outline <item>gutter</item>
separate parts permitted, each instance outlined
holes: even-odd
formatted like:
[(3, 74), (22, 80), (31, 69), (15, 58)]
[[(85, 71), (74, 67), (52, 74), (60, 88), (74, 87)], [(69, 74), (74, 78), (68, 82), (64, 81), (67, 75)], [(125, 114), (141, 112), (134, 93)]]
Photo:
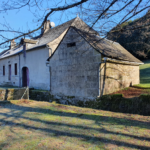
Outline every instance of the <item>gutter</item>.
[(136, 62), (132, 62), (120, 60), (110, 58), (106, 57), (104, 57), (103, 60), (107, 58), (107, 61), (115, 62), (119, 63), (120, 62), (126, 64), (131, 64), (135, 65), (133, 64), (140, 65), (145, 64), (141, 62), (141, 63)]

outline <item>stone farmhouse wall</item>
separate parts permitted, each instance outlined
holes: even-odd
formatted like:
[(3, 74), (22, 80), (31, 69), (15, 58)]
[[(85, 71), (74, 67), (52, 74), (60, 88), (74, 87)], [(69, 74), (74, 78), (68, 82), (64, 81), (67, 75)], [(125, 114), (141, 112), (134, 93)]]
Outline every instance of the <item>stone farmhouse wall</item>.
[[(9, 57), (1, 59), (0, 60), (0, 85), (5, 86), (13, 86), (22, 87), (22, 69), (23, 67), (27, 67), (29, 71), (29, 87), (31, 88), (40, 89), (49, 90), (50, 88), (50, 76), (49, 67), (46, 66), (46, 61), (49, 56), (49, 49), (47, 48), (39, 48), (41, 49), (36, 48), (38, 49), (26, 51), (26, 57), (24, 57), (23, 53)], [(8, 77), (9, 73), (9, 65), (11, 65), (11, 79), (10, 81)], [(17, 75), (15, 75), (15, 63), (17, 63)], [(3, 75), (3, 66), (5, 66), (5, 75)], [(19, 64), (19, 56), (20, 58), (20, 67)]]
[(105, 67), (105, 63), (101, 64), (101, 89), (104, 89), (100, 92), (103, 92), (104, 95), (107, 94), (114, 92), (123, 88), (128, 87), (135, 84), (139, 84), (139, 65), (131, 65), (115, 63), (107, 62)]
[[(0, 85), (8, 86), (10, 85), (15, 86), (19, 86), (19, 65), (18, 66), (17, 71), (17, 75), (15, 75), (14, 67), (15, 63), (19, 64), (19, 60), (19, 56), (17, 55), (14, 56), (1, 59), (0, 60)], [(11, 80), (8, 79), (9, 71), (9, 65), (11, 65)], [(3, 75), (3, 66), (5, 66), (5, 75)]]
[[(49, 90), (50, 88), (50, 76), (49, 67), (46, 66), (46, 61), (49, 56), (49, 49), (47, 48), (38, 48), (34, 50), (27, 50), (26, 57), (25, 59), (22, 53), (20, 57), (21, 62), (20, 63), (20, 65), (21, 71), (23, 67), (28, 67), (29, 71), (29, 87), (31, 88), (40, 89)], [(21, 84), (22, 86), (22, 71), (20, 75)]]
[[(51, 76), (50, 74), (51, 85), (50, 90), (53, 95), (61, 94), (69, 96), (87, 97), (90, 98), (97, 97), (99, 94), (99, 70), (101, 59), (101, 54), (91, 47), (73, 28), (70, 28), (68, 32), (56, 50), (54, 54), (50, 59)], [(75, 43), (75, 46), (66, 46), (71, 43)]]

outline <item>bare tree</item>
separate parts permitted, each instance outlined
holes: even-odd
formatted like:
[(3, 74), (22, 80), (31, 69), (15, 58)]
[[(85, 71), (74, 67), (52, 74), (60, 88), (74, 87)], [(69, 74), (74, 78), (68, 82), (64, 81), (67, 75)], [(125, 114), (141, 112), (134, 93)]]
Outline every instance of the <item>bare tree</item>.
[[(13, 29), (7, 21), (3, 22), (0, 23), (0, 24), (4, 28), (0, 30), (0, 46), (2, 47), (7, 46), (8, 42), (14, 39), (18, 39), (25, 36), (30, 36), (28, 37), (35, 36), (31, 34), (33, 34), (42, 28), (42, 27), (49, 17), (51, 17), (54, 13), (59, 12), (61, 12), (60, 15), (66, 11), (71, 10), (73, 14), (79, 13), (81, 18), (89, 24), (91, 28), (93, 28), (98, 31), (100, 35), (105, 36), (110, 29), (115, 26), (123, 23), (137, 16), (137, 15), (141, 15), (150, 8), (150, 1), (148, 0), (93, 0), (75, 0), (71, 1), (67, 0), (58, 0), (57, 2), (54, 0), (6, 0), (8, 1), (2, 0), (0, 3), (0, 15), (6, 16), (4, 15), (10, 11), (15, 10), (20, 11), (21, 9), (28, 8), (28, 12), (29, 10), (34, 16), (36, 21), (40, 24), (37, 28), (31, 29), (30, 28), (24, 31), (20, 29)], [(14, 37), (9, 38), (11, 37), (5, 36), (4, 32), (5, 33), (12, 33), (10, 32), (16, 33)], [(132, 29), (126, 29), (129, 30), (133, 30), (136, 28), (140, 28), (143, 26), (139, 25), (141, 26), (135, 27)], [(122, 32), (120, 28), (118, 32)]]

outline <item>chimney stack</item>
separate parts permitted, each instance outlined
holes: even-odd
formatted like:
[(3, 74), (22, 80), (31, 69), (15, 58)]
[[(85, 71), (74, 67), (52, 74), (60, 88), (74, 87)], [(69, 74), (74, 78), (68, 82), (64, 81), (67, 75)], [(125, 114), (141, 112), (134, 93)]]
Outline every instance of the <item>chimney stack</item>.
[(13, 39), (10, 44), (10, 49), (13, 49), (16, 45), (16, 43), (14, 39)]
[(55, 27), (55, 23), (54, 22), (50, 22), (50, 20), (47, 20), (44, 24), (42, 28), (41, 29), (41, 34), (44, 34), (45, 33), (50, 29), (54, 27)]
[(51, 28), (50, 21), (51, 20), (47, 20), (44, 24), (44, 33), (45, 33)]

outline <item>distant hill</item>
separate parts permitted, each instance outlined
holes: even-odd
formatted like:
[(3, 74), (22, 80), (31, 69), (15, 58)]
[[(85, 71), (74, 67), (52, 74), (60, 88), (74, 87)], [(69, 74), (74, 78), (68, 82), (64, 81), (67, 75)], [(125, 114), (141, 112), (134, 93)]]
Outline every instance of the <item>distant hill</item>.
[[(107, 34), (107, 38), (111, 40), (115, 41), (119, 43), (124, 47), (131, 53), (138, 58), (142, 60), (146, 59), (150, 59), (150, 25), (148, 27), (148, 24), (150, 24), (150, 12), (149, 10), (146, 15), (141, 18), (137, 19), (133, 21), (131, 20), (122, 24), (119, 27), (119, 25), (114, 28)], [(141, 27), (142, 25), (142, 28), (137, 28), (136, 30), (136, 27)]]

